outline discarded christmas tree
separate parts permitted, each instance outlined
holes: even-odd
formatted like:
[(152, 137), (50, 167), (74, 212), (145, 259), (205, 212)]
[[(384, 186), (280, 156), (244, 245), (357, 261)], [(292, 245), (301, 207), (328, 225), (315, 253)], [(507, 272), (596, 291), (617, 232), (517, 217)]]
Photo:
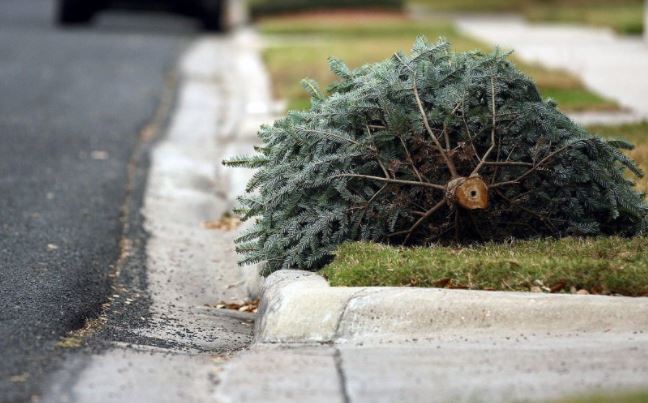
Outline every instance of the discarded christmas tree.
[(362, 240), (409, 245), (456, 242), (463, 243), (546, 236), (617, 234), (631, 236), (648, 230), (648, 205), (624, 175), (627, 170), (642, 175), (636, 165), (619, 150), (633, 147), (622, 141), (607, 141), (594, 136), (559, 112), (553, 102), (542, 100), (534, 83), (511, 64), (505, 53), (452, 53), (445, 41), (432, 45), (419, 37), (410, 55), (396, 54), (387, 60), (350, 71), (340, 60), (331, 59), (330, 66), (340, 79), (329, 88), (330, 96), (325, 96), (314, 81), (303, 81), (313, 100), (309, 111), (290, 112), (287, 117), (260, 129), (261, 144), (256, 155), (232, 159), (226, 164), (258, 169), (241, 200), (243, 218), (256, 220), (256, 224), (238, 240), (238, 250), (245, 255), (243, 262), (265, 262), (265, 274), (283, 268), (318, 269), (329, 261), (336, 246), (345, 241)]

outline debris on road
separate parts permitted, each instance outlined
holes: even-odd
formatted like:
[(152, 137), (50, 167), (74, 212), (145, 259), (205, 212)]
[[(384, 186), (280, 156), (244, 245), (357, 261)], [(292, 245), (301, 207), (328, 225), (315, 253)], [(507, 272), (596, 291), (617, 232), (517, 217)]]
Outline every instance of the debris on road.
[(239, 227), (241, 223), (241, 221), (239, 217), (229, 214), (225, 214), (222, 218), (215, 220), (205, 221), (203, 224), (204, 228), (212, 230), (213, 229), (228, 231), (231, 231)]
[(259, 305), (259, 299), (254, 300), (241, 302), (221, 302), (215, 306), (219, 309), (235, 310), (241, 312), (245, 312), (256, 313)]

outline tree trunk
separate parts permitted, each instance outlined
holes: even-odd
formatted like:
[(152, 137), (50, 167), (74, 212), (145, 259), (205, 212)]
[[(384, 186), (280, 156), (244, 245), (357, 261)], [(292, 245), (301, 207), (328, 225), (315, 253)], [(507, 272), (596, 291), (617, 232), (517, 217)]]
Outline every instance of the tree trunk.
[(449, 204), (455, 204), (469, 210), (482, 209), (486, 209), (488, 206), (488, 187), (479, 175), (475, 175), (467, 178), (463, 177), (455, 178), (448, 183), (446, 190), (446, 198)]

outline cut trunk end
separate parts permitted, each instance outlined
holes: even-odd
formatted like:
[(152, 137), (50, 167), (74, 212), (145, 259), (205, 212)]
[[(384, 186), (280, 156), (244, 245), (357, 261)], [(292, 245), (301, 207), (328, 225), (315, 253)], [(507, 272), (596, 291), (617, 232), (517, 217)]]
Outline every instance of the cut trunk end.
[(466, 178), (466, 177), (455, 178), (448, 183), (446, 190), (446, 198), (449, 204), (455, 204), (469, 210), (482, 209), (486, 209), (488, 206), (488, 187), (481, 177), (477, 175)]

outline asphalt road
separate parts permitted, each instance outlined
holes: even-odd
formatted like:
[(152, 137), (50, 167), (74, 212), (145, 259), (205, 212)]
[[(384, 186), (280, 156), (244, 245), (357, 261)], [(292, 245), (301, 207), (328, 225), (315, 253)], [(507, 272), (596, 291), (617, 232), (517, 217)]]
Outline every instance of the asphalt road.
[(110, 290), (108, 275), (118, 258), (121, 232), (120, 211), (127, 194), (128, 164), (142, 129), (152, 119), (177, 56), (195, 32), (193, 22), (179, 18), (156, 18), (118, 14), (103, 15), (94, 27), (60, 30), (51, 23), (53, 2), (45, 0), (2, 0), (0, 7), (0, 401), (24, 401), (38, 395), (44, 379), (57, 365), (66, 350), (55, 347), (56, 342), (70, 330), (81, 326), (86, 318), (96, 315)]

